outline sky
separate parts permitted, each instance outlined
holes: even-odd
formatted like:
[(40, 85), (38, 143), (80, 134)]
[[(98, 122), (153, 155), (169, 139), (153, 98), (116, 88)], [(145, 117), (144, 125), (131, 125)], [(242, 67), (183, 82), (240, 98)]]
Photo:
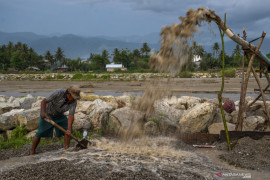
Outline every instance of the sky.
[[(189, 8), (196, 9), (200, 7), (210, 8), (223, 18), (225, 11), (227, 15), (227, 25), (236, 33), (241, 33), (244, 25), (249, 37), (259, 37), (263, 31), (270, 33), (270, 1), (268, 0), (191, 0), (98, 0), (0, 0), (0, 31), (7, 32), (33, 32), (37, 34), (43, 35), (72, 34), (90, 37), (93, 36), (111, 36), (111, 37), (136, 35), (141, 36), (152, 33), (156, 33), (161, 31), (162, 26), (167, 26), (173, 23), (180, 23), (178, 16), (184, 16)], [(211, 24), (213, 29), (217, 28), (215, 24)]]

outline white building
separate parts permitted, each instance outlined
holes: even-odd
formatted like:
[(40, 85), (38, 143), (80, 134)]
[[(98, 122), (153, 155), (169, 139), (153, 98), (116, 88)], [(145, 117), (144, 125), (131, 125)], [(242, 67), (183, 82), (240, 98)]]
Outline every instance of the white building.
[(123, 66), (125, 65), (120, 64), (116, 64), (112, 63), (110, 64), (106, 64), (106, 67), (107, 71), (111, 71), (112, 72), (117, 69), (119, 69), (123, 71), (124, 71), (128, 70)]
[(199, 55), (194, 55), (193, 57), (193, 61), (199, 68), (200, 64), (200, 63), (202, 59)]

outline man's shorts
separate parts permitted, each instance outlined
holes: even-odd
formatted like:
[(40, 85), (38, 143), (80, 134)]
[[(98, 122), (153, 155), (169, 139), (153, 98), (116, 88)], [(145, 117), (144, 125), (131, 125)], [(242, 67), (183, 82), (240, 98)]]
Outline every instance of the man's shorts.
[[(36, 134), (37, 137), (52, 137), (53, 135), (53, 129), (55, 128), (57, 138), (58, 137), (62, 137), (64, 134), (64, 132), (63, 132), (57, 128), (53, 126), (53, 125), (41, 118), (41, 116), (40, 115), (39, 121), (39, 125), (38, 130)], [(68, 120), (66, 116), (64, 115), (54, 118), (51, 118), (52, 120), (66, 130), (67, 130), (68, 124)]]

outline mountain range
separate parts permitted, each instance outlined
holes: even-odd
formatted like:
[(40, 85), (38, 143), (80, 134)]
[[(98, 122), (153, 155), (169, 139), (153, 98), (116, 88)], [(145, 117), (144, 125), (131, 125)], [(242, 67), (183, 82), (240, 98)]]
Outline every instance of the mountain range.
[[(39, 55), (44, 55), (48, 49), (54, 55), (58, 47), (61, 47), (64, 52), (64, 55), (69, 58), (88, 58), (91, 53), (101, 53), (105, 49), (112, 53), (115, 48), (122, 49), (128, 49), (132, 50), (141, 48), (143, 43), (147, 42), (151, 49), (158, 51), (160, 47), (159, 38), (160, 40), (159, 33), (154, 33), (148, 34), (144, 36), (130, 36), (114, 37), (104, 36), (88, 37), (80, 36), (72, 34), (67, 34), (54, 36), (44, 35), (40, 35), (30, 32), (18, 32), (14, 33), (2, 32), (0, 30), (0, 45), (7, 44), (11, 41), (11, 42), (15, 43), (19, 42), (26, 43), (28, 46), (33, 48)], [(204, 47), (205, 51), (212, 52), (212, 47), (215, 41), (219, 43), (220, 39), (207, 36), (201, 37), (196, 37), (195, 40)], [(228, 39), (225, 42), (225, 52), (230, 55), (237, 44)], [(261, 50), (265, 54), (270, 52), (270, 39), (265, 37)], [(253, 44), (257, 45), (258, 41)]]

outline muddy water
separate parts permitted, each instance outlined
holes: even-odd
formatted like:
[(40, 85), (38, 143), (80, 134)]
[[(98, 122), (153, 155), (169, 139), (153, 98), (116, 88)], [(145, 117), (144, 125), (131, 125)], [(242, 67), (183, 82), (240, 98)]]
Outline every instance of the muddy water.
[[(172, 138), (158, 137), (160, 138), (144, 138), (126, 142), (110, 139), (103, 138), (99, 140), (96, 140), (96, 146), (90, 147), (88, 149), (77, 151), (70, 150), (66, 151), (62, 149), (44, 153), (33, 156), (16, 157), (6, 160), (0, 161), (0, 179), (4, 179), (9, 176), (15, 178), (39, 178), (46, 174), (47, 178), (53, 177), (57, 178), (62, 173), (60, 168), (62, 164), (69, 167), (69, 171), (73, 173), (73, 174), (66, 173), (66, 177), (72, 177), (77, 173), (88, 172), (90, 173), (85, 175), (85, 179), (92, 179), (93, 171), (99, 172), (99, 178), (109, 179), (113, 176), (118, 179), (120, 178), (151, 179), (214, 179), (217, 173), (221, 171), (232, 172), (228, 169), (225, 169), (218, 165), (212, 162), (207, 158), (200, 154), (189, 151), (182, 150), (188, 147), (176, 147), (177, 140)], [(76, 172), (75, 169), (79, 169), (81, 171)], [(57, 167), (58, 171), (52, 169)], [(44, 169), (39, 169), (36, 167), (41, 167)], [(81, 177), (78, 173), (76, 177)], [(23, 171), (25, 173), (19, 173)]]

